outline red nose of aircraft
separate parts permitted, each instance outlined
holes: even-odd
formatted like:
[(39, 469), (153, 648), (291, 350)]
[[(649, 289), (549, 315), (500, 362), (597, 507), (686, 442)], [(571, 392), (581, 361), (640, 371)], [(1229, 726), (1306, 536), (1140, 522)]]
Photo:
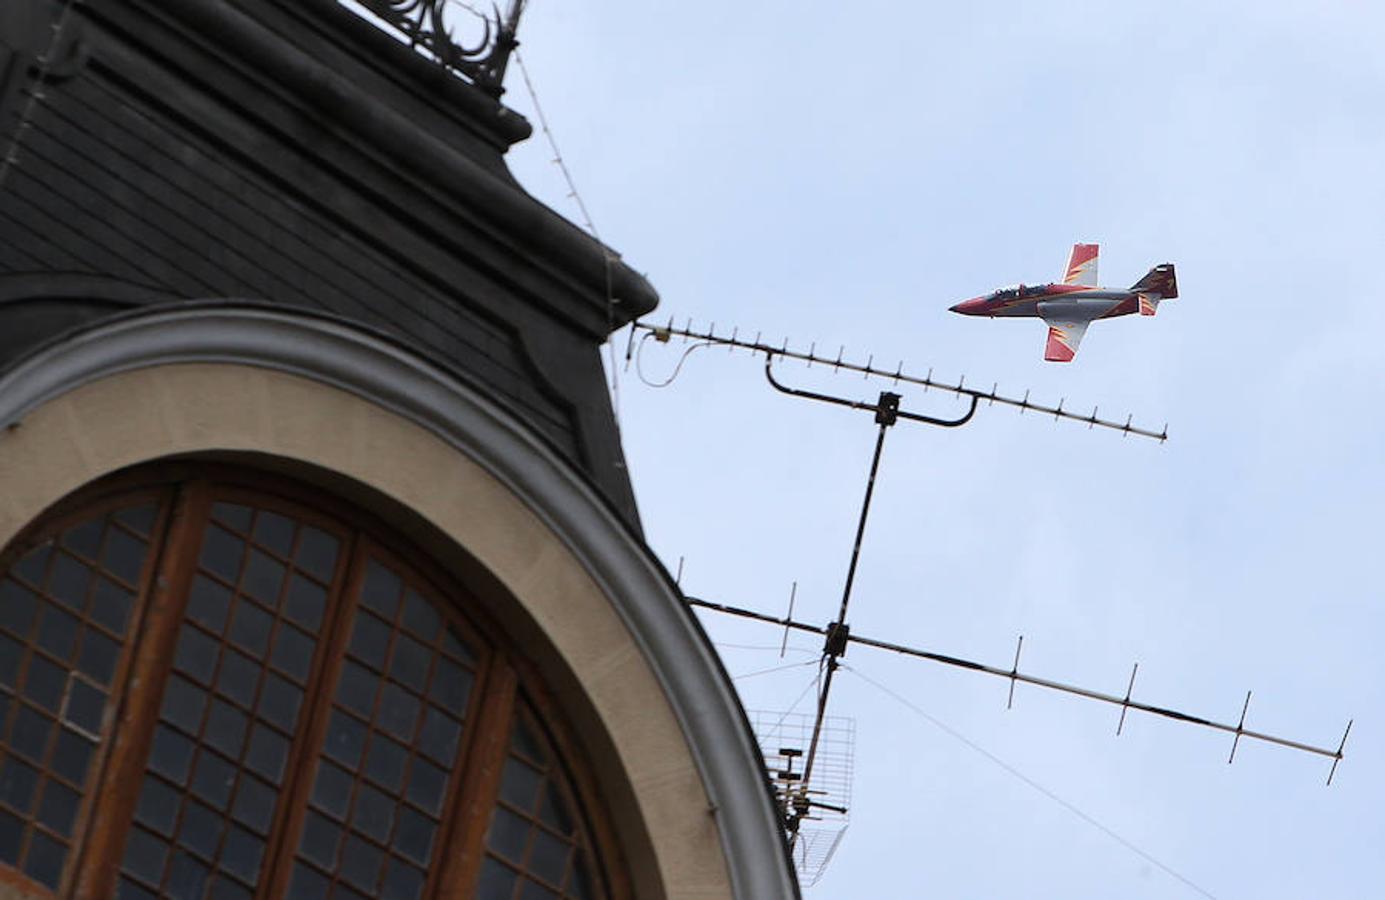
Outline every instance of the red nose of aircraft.
[(985, 308), (985, 298), (977, 297), (960, 302), (950, 307), (950, 311), (970, 315), (975, 315), (983, 313)]

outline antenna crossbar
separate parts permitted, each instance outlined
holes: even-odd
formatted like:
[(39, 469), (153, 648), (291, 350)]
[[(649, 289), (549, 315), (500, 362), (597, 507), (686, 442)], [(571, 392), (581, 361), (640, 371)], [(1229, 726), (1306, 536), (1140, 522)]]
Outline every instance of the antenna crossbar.
[[(851, 633), (846, 636), (847, 641), (998, 677), (1087, 698), (1122, 708), (1122, 724), (1126, 712), (1131, 709), (1235, 735), (1235, 740), (1252, 739), (1333, 759), (1333, 773), (1329, 775), (1329, 783), (1339, 761), (1344, 758), (1344, 745), (1351, 726), (1350, 721), (1340, 744), (1335, 750), (1244, 728), (1244, 714), (1239, 724), (1233, 725), (1130, 699), (1129, 690), (1123, 697), (1020, 672), (1017, 667), (1007, 668), (988, 665), (958, 657)], [(781, 627), (826, 636), (831, 629), (685, 595), (688, 605), (764, 622)]]
[(752, 340), (741, 339), (737, 329), (730, 335), (717, 335), (714, 323), (704, 332), (695, 331), (690, 320), (685, 327), (676, 327), (671, 320), (667, 326), (656, 326), (641, 322), (632, 323), (632, 342), (634, 332), (643, 332), (642, 340), (652, 337), (661, 342), (666, 342), (674, 336), (697, 342), (766, 354), (768, 361), (778, 357), (831, 367), (833, 371), (855, 372), (867, 377), (885, 378), (896, 384), (910, 384), (971, 398), (975, 410), (975, 403), (999, 404), (1017, 409), (1022, 413), (1028, 411), (1098, 427), (1150, 438), (1163, 442), (1168, 439), (1167, 425), (1159, 431), (1134, 425), (1132, 415), (1124, 423), (1099, 417), (1095, 406), (1089, 416), (1064, 409), (1064, 399), (1055, 406), (1030, 401), (1028, 391), (1021, 399), (1000, 394), (995, 384), (989, 392), (965, 386), (965, 376), (953, 383), (933, 378), (931, 368), (925, 377), (904, 373), (902, 360), (894, 370), (873, 366), (873, 355), (864, 364), (843, 360), (844, 348), (834, 357), (819, 356), (814, 345), (806, 352), (789, 348), (787, 339), (778, 346), (763, 342), (759, 334)]

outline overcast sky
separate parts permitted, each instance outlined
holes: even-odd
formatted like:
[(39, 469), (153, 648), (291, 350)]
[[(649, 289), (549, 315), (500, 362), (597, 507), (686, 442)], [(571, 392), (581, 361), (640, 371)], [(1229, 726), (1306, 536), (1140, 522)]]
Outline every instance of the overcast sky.
[[(1200, 894), (920, 715), (931, 715), (1215, 897), (1380, 897), (1385, 881), (1381, 542), (1385, 277), (1385, 7), (1364, 2), (885, 4), (532, 2), (522, 26), (523, 54), (564, 155), (603, 237), (658, 287), (667, 316), (874, 359), (1090, 410), (1170, 430), (1167, 446), (992, 407), (957, 432), (902, 425), (889, 434), (849, 620), (853, 630), (1007, 667), (1023, 633), (1022, 670), (1119, 694), (1138, 660), (1135, 698), (1233, 722), (1254, 689), (1247, 726), (1334, 748), (1349, 717), (1357, 720), (1333, 786), (1324, 788), (1330, 760), (1245, 741), (1228, 768), (1228, 736), (1133, 713), (1117, 739), (1117, 709), (1021, 686), (1007, 712), (1006, 682), (853, 646), (832, 696), (832, 711), (857, 723), (851, 826), (810, 900), (874, 897), (1175, 898)], [(781, 614), (797, 580), (797, 617), (824, 624), (838, 605), (875, 432), (869, 416), (775, 395), (749, 356), (702, 349), (662, 391), (618, 373), (624, 442), (649, 541), (690, 594)], [(1071, 243), (1100, 242), (1102, 284), (1127, 287), (1158, 262), (1175, 262), (1182, 296), (1157, 313), (1093, 324), (1073, 365), (1044, 364), (1042, 323), (961, 318), (946, 307), (1005, 283), (1057, 280)], [(735, 676), (813, 657), (819, 645), (803, 636), (781, 664), (774, 628), (703, 616)], [(538, 135), (510, 155), (520, 181), (565, 216), (577, 215)], [(737, 680), (748, 709), (785, 711), (815, 676), (812, 665)], [(784, 378), (862, 400), (889, 386), (786, 368)], [(682, 348), (650, 346), (642, 358), (649, 377), (666, 378)], [(904, 389), (905, 409), (952, 414), (955, 400)], [(506, 102), (533, 118), (523, 84), (512, 71)]]

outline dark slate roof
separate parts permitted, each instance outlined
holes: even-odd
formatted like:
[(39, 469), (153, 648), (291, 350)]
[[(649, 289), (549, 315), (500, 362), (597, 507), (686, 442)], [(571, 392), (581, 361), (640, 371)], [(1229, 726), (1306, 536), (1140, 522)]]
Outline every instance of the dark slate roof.
[[(658, 297), (645, 279), (616, 259), (610, 263), (611, 306), (607, 294), (607, 251), (584, 232), (528, 195), (504, 166), (505, 150), (531, 133), (527, 121), (331, 0), (87, 0), (68, 24), (18, 148), (19, 161), (0, 186), (0, 366), (59, 331), (138, 304), (222, 297), (246, 298), (328, 312), (385, 331), (485, 386), (581, 469), (635, 525), (638, 521), (605, 386), (598, 349), (609, 330), (653, 309)], [(7, 0), (0, 16), (0, 136), (13, 133), (31, 81), (32, 62), (58, 5), (36, 0)]]

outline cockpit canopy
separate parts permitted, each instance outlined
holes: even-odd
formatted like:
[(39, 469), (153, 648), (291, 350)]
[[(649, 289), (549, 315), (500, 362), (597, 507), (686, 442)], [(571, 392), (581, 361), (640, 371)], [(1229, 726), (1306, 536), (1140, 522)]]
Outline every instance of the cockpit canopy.
[(1046, 292), (1050, 285), (1028, 285), (1018, 284), (998, 288), (985, 299), (992, 300), (1014, 299), (1022, 297), (1027, 297)]

